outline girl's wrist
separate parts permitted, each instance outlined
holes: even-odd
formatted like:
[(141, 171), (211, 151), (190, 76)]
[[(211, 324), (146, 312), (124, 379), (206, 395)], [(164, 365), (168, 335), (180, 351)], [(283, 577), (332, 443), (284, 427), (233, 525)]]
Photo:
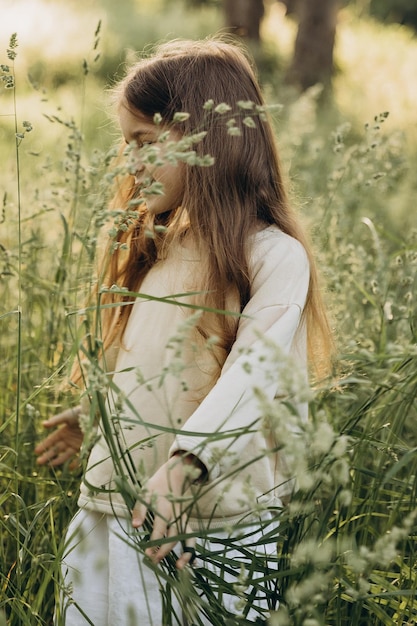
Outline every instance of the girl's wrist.
[(206, 481), (208, 475), (208, 471), (206, 467), (198, 457), (192, 453), (184, 450), (179, 450), (173, 453), (173, 458), (180, 458), (184, 466), (188, 466), (193, 469), (190, 478), (190, 484), (200, 484)]

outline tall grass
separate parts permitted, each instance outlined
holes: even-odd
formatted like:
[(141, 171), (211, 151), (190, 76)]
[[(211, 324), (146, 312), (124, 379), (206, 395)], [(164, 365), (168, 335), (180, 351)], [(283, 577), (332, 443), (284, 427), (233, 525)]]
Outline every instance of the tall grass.
[[(294, 195), (313, 233), (320, 262), (323, 267), (338, 340), (341, 366), (338, 378), (316, 392), (311, 400), (311, 419), (308, 425), (298, 425), (298, 436), (291, 435), (291, 423), (298, 423), (289, 403), (267, 403), (258, 389), (265, 427), (273, 429), (294, 460), (300, 486), (290, 505), (273, 512), (280, 532), (265, 530), (264, 542), (275, 550), (270, 562), (249, 553), (253, 542), (250, 535), (238, 558), (226, 558), (232, 542), (224, 540), (225, 554), (206, 554), (202, 535), (197, 538), (204, 566), (179, 575), (169, 558), (157, 572), (168, 584), (164, 596), (165, 624), (178, 624), (171, 598), (186, 593), (189, 622), (200, 625), (202, 613), (213, 624), (246, 624), (254, 588), (263, 591), (269, 599), (271, 626), (372, 625), (412, 624), (417, 620), (415, 535), (417, 440), (416, 423), (415, 270), (417, 259), (416, 231), (403, 232), (395, 216), (398, 186), (407, 175), (403, 137), (389, 130), (390, 117), (378, 110), (361, 131), (344, 120), (331, 124), (321, 115), (314, 90), (285, 107), (278, 122), (284, 158), (290, 163)], [(51, 160), (35, 153), (29, 139), (38, 131), (19, 119), (15, 99), (20, 93), (10, 54), (2, 69), (11, 108), (9, 133), (14, 142), (14, 184), (8, 180), (1, 225), (0, 257), (2, 298), (1, 313), (0, 479), (1, 483), (0, 607), (9, 625), (51, 624), (54, 606), (62, 585), (59, 570), (65, 527), (74, 511), (80, 471), (38, 469), (32, 446), (42, 435), (41, 420), (74, 401), (59, 387), (74, 354), (79, 322), (76, 312), (91, 288), (100, 234), (110, 216), (106, 206), (109, 154), (87, 148), (80, 123), (65, 111), (47, 112), (50, 125), (61, 133)], [(93, 413), (98, 409), (106, 425), (101, 373), (93, 341), (86, 354), (96, 375), (91, 377), (89, 389)], [(128, 463), (119, 467), (120, 488), (130, 506), (134, 495), (124, 478), (135, 471)], [(236, 598), (238, 615), (229, 615), (218, 600), (219, 593), (230, 593)], [(89, 66), (84, 65), (78, 100), (84, 99)], [(251, 557), (248, 580), (240, 572), (239, 561)], [(294, 389), (294, 380), (287, 378), (289, 398)], [(212, 565), (220, 565), (221, 577), (213, 573)], [(13, 58), (17, 41), (8, 46)], [(143, 538), (135, 547), (142, 552)], [(266, 622), (260, 610), (258, 623)], [(235, 576), (231, 583), (224, 574)]]
[[(88, 290), (95, 242), (83, 234), (94, 214), (77, 216), (78, 203), (98, 174), (97, 168), (103, 166), (92, 159), (87, 168), (81, 161), (82, 133), (72, 118), (64, 119), (57, 114), (49, 121), (64, 128), (66, 138), (57, 168), (53, 170), (48, 160), (36, 164), (31, 179), (23, 197), (21, 177), (28, 163), (28, 153), (21, 157), (31, 124), (18, 119), (15, 96), (16, 88), (13, 64), (17, 43), (12, 37), (8, 63), (1, 66), (5, 84), (13, 95), (10, 136), (15, 138), (15, 189), (8, 192), (4, 199), (2, 242), (2, 262), (1, 359), (2, 363), (1, 424), (2, 439), (1, 454), (2, 480), (1, 602), (12, 624), (35, 623), (48, 623), (51, 619), (54, 601), (54, 581), (57, 571), (57, 557), (63, 530), (74, 509), (74, 493), (77, 488), (77, 480), (65, 470), (54, 475), (39, 474), (33, 453), (40, 419), (55, 412), (59, 403), (59, 381), (71, 352), (73, 341), (72, 330), (66, 313), (73, 309), (79, 294)], [(5, 100), (5, 110), (10, 111), (10, 102)], [(93, 201), (99, 203), (97, 187)]]

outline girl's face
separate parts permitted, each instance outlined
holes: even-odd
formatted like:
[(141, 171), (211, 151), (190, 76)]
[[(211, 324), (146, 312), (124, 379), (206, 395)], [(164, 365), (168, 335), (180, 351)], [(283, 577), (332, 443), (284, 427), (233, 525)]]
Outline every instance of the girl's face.
[[(174, 165), (166, 162), (161, 165), (153, 165), (141, 163), (140, 156), (135, 154), (142, 147), (147, 144), (154, 144), (158, 151), (158, 161), (164, 161), (164, 143), (158, 143), (160, 135), (165, 134), (164, 127), (156, 126), (152, 121), (137, 110), (134, 114), (126, 106), (122, 105), (119, 111), (119, 121), (126, 143), (133, 144), (133, 159), (135, 170), (134, 174), (136, 184), (141, 185), (141, 194), (144, 198), (148, 211), (156, 215), (175, 209), (181, 205), (184, 193), (184, 164)], [(145, 191), (154, 183), (162, 183), (163, 195), (154, 195)], [(170, 131), (168, 141), (178, 141), (182, 136), (174, 131)]]

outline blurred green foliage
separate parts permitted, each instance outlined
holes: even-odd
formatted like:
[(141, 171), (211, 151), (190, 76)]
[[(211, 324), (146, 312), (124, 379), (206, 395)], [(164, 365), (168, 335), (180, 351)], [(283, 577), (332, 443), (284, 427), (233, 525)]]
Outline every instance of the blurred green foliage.
[(370, 14), (383, 21), (391, 21), (412, 26), (415, 29), (417, 29), (417, 6), (415, 0), (370, 0)]

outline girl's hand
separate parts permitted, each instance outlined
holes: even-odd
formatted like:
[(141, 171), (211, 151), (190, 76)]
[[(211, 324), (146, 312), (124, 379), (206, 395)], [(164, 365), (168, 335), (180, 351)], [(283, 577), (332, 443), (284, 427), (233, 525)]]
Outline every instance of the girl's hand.
[[(81, 406), (75, 407), (64, 411), (43, 422), (45, 428), (56, 428), (56, 430), (50, 434), (36, 446), (34, 452), (38, 456), (37, 463), (41, 465), (48, 464), (53, 467), (58, 466), (63, 464), (77, 454), (82, 446), (83, 436), (79, 423), (79, 417), (81, 410)], [(74, 459), (70, 465), (70, 469), (75, 469), (78, 465), (78, 460)]]
[[(132, 513), (132, 524), (134, 528), (141, 527), (145, 520), (148, 508), (154, 513), (153, 527), (150, 540), (155, 540), (172, 537), (173, 538), (191, 531), (186, 521), (186, 514), (181, 513), (181, 502), (182, 496), (201, 471), (193, 462), (193, 455), (182, 456), (176, 455), (163, 465), (159, 469), (147, 483), (146, 503), (137, 501)], [(145, 553), (154, 563), (158, 563), (169, 554), (179, 540), (174, 538), (172, 542), (167, 542), (146, 549)], [(193, 557), (193, 550), (183, 552), (176, 562), (176, 568), (183, 569)], [(196, 545), (193, 537), (185, 541), (186, 549), (192, 549)]]

